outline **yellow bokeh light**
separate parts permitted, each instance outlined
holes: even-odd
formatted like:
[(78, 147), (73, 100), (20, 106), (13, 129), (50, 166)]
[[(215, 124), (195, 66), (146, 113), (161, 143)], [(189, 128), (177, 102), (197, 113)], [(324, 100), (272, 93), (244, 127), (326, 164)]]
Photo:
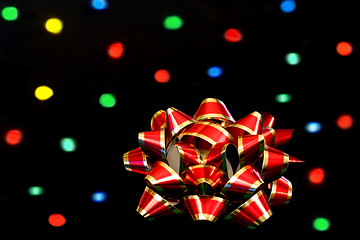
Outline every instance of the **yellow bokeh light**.
[(61, 20), (57, 18), (51, 18), (47, 20), (45, 26), (46, 30), (50, 32), (50, 33), (57, 34), (61, 32), (63, 27), (63, 24)]
[(40, 100), (43, 101), (48, 99), (53, 96), (53, 91), (50, 87), (46, 86), (40, 86), (36, 88), (35, 93), (35, 97)]

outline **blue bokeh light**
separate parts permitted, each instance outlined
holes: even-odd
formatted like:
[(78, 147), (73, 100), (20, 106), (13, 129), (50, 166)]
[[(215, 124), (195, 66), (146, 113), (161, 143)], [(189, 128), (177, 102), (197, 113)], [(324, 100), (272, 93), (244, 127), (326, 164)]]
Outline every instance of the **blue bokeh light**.
[(285, 13), (289, 13), (293, 12), (296, 8), (296, 4), (294, 0), (286, 0), (282, 1), (280, 5), (280, 9)]
[(94, 202), (100, 203), (106, 201), (108, 196), (107, 195), (105, 192), (101, 191), (96, 191), (98, 192), (94, 192), (91, 196), (91, 200)]
[(308, 122), (305, 126), (305, 130), (309, 133), (317, 133), (321, 131), (322, 130), (322, 126), (321, 123), (317, 122)]
[(222, 68), (217, 66), (213, 66), (213, 67), (208, 68), (207, 73), (208, 76), (214, 78), (220, 77), (223, 73), (223, 69)]
[(107, 0), (91, 0), (91, 4), (90, 2), (92, 8), (94, 8), (96, 10), (103, 10), (108, 8), (108, 4)]

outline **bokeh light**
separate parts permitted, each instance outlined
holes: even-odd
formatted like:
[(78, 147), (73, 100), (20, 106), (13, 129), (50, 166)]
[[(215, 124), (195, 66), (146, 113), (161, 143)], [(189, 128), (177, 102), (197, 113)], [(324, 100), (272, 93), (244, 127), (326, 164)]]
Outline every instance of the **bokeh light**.
[(183, 21), (180, 17), (176, 15), (172, 15), (165, 18), (163, 24), (165, 29), (170, 30), (176, 30), (180, 29), (183, 25)]
[(293, 12), (296, 8), (296, 4), (294, 0), (285, 0), (281, 2), (280, 7), (281, 11), (285, 13), (289, 13)]
[(239, 42), (243, 40), (243, 35), (240, 31), (239, 29), (233, 28), (229, 28), (231, 29), (227, 29), (224, 33), (224, 37), (225, 41), (230, 42)]
[(116, 104), (116, 99), (114, 95), (110, 93), (105, 93), (100, 96), (99, 101), (100, 105), (105, 108), (111, 108), (115, 106)]
[(5, 142), (10, 145), (15, 145), (19, 144), (22, 140), (23, 139), (23, 135), (21, 131), (18, 129), (14, 129), (7, 131), (5, 135)]
[(286, 103), (291, 101), (292, 99), (292, 98), (291, 94), (285, 93), (279, 93), (281, 94), (277, 94), (275, 97), (275, 101), (279, 103)]
[(40, 86), (36, 88), (34, 93), (36, 98), (39, 100), (44, 101), (52, 97), (53, 95), (53, 91), (50, 87), (43, 85), (41, 86)]
[(28, 188), (28, 194), (31, 196), (38, 196), (43, 194), (44, 192), (44, 188), (40, 186), (32, 186)]
[(328, 218), (322, 217), (317, 217), (319, 218), (315, 218), (313, 222), (313, 226), (314, 230), (319, 231), (326, 231), (330, 228), (331, 224), (330, 220)]
[(318, 122), (308, 122), (305, 126), (305, 130), (309, 133), (317, 133), (321, 131), (322, 129), (322, 124)]
[(314, 184), (319, 185), (323, 183), (325, 179), (325, 172), (323, 168), (319, 167), (318, 167), (310, 170), (308, 174), (308, 179), (311, 184)]
[(354, 120), (352, 116), (348, 114), (343, 114), (341, 115), (337, 118), (336, 123), (339, 128), (343, 130), (345, 130), (349, 129), (353, 126)]
[(121, 42), (117, 42), (112, 44), (108, 47), (108, 48), (107, 52), (110, 58), (117, 59), (121, 58), (124, 52), (124, 47), (122, 43)]
[(68, 152), (74, 152), (76, 150), (77, 146), (76, 140), (72, 138), (68, 137), (64, 138), (63, 137), (60, 141), (60, 147), (63, 151)]
[(91, 0), (90, 3), (91, 7), (96, 10), (104, 10), (108, 8), (108, 4), (107, 0)]
[(9, 7), (5, 7), (2, 11), (1, 14), (4, 20), (9, 21), (13, 21), (17, 20), (18, 16), (18, 10), (17, 8), (12, 6), (7, 6)]
[(66, 221), (65, 217), (61, 214), (57, 213), (54, 213), (50, 215), (48, 219), (49, 224), (53, 226), (54, 227), (59, 227), (63, 226), (66, 222)]
[(101, 191), (96, 191), (98, 192), (94, 192), (91, 196), (91, 200), (94, 202), (98, 203), (105, 202), (107, 199), (107, 194), (105, 192)]
[(170, 81), (171, 76), (169, 72), (167, 70), (163, 69), (159, 69), (159, 70), (155, 72), (154, 77), (155, 80), (160, 83), (166, 83)]
[(343, 42), (339, 42), (336, 47), (336, 50), (339, 55), (344, 56), (348, 56), (352, 53), (353, 49), (352, 45), (348, 42), (344, 41)]
[(299, 54), (294, 52), (289, 52), (291, 53), (286, 54), (285, 58), (285, 62), (290, 65), (298, 65), (300, 63), (301, 59), (300, 55)]
[(212, 78), (215, 78), (220, 77), (223, 73), (223, 69), (220, 67), (218, 66), (214, 66), (207, 69), (207, 75)]
[(45, 24), (45, 27), (47, 31), (54, 34), (58, 34), (62, 31), (63, 27), (63, 25), (62, 21), (58, 18), (51, 18), (47, 20)]

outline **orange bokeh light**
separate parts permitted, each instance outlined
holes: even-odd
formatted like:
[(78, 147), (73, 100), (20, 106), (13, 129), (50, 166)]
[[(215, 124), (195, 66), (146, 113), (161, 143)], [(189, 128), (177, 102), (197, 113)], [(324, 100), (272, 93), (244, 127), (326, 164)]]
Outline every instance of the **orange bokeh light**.
[(339, 55), (343, 56), (347, 56), (351, 54), (353, 50), (353, 49), (352, 45), (348, 42), (342, 41), (344, 42), (339, 42), (336, 47), (336, 50)]

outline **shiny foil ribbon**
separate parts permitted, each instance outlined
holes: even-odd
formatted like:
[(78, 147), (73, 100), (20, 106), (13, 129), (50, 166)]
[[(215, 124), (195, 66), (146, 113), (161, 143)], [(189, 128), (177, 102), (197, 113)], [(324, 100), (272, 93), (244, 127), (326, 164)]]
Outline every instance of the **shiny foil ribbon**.
[(204, 220), (214, 222), (220, 219), (233, 221), (251, 229), (257, 227), (272, 215), (271, 208), (289, 203), (292, 195), (292, 183), (283, 176), (290, 164), (302, 161), (274, 148), (289, 142), (292, 134), (292, 129), (273, 129), (274, 117), (268, 112), (261, 114), (255, 111), (237, 121), (235, 121), (222, 101), (212, 98), (207, 98), (201, 104), (195, 115), (191, 117), (173, 107), (156, 112), (151, 120), (151, 131), (138, 133), (139, 147), (124, 154), (123, 159), (126, 170), (145, 175), (144, 179), (146, 186), (137, 208), (137, 212), (147, 219), (152, 220), (162, 217), (177, 214), (188, 214), (194, 220)]

